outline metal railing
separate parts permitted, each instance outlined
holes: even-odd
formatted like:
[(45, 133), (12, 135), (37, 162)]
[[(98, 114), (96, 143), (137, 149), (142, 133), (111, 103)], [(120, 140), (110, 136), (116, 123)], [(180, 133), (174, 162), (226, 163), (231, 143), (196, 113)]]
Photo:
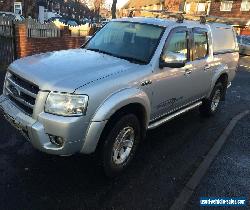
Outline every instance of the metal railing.
[(5, 17), (0, 16), (0, 64), (2, 64), (6, 65), (10, 63), (16, 59), (16, 53), (15, 34), (15, 22)]

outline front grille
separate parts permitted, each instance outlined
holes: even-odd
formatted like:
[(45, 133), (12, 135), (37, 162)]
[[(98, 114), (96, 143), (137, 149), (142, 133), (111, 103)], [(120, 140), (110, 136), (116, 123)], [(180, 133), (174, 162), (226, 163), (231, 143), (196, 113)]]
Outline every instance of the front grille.
[(38, 92), (39, 92), (39, 87), (36, 85), (26, 80), (15, 74), (8, 72), (6, 77), (5, 86), (6, 93), (10, 100), (26, 113), (31, 116), (33, 114), (33, 110)]

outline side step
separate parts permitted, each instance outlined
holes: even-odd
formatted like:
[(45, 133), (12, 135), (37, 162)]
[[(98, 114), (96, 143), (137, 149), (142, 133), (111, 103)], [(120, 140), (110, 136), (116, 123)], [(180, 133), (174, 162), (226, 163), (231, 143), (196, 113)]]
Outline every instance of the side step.
[(185, 113), (200, 106), (201, 104), (202, 106), (202, 102), (200, 102), (202, 101), (198, 102), (176, 112), (175, 112), (172, 114), (160, 119), (160, 120), (155, 122), (151, 124), (149, 124), (148, 129), (153, 129), (173, 119), (184, 113)]

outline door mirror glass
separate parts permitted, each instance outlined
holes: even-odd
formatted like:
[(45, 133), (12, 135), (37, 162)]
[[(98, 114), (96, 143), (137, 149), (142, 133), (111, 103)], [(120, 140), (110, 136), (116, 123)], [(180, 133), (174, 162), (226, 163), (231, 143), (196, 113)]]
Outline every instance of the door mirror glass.
[(160, 61), (160, 68), (167, 67), (175, 68), (179, 68), (184, 67), (187, 61), (188, 54), (188, 40), (187, 31), (185, 30), (179, 30), (181, 31), (176, 31), (171, 33), (168, 38), (163, 50), (162, 55)]
[(180, 67), (184, 67), (187, 60), (186, 54), (182, 53), (168, 52), (166, 52), (162, 57), (161, 59), (164, 63), (166, 67), (176, 67), (176, 68)]

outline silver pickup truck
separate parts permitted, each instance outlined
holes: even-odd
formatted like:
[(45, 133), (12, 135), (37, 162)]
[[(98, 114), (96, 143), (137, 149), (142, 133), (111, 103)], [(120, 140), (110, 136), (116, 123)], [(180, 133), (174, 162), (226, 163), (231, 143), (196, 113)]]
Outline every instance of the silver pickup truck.
[(64, 156), (80, 153), (89, 154), (96, 152), (102, 164), (107, 175), (112, 176), (116, 175), (129, 165), (139, 144), (145, 136), (146, 130), (154, 128), (192, 109), (199, 107), (201, 114), (205, 116), (213, 115), (217, 110), (221, 100), (225, 99), (226, 91), (234, 77), (237, 68), (239, 56), (235, 32), (231, 26), (212, 23), (201, 23), (197, 21), (185, 21), (166, 20), (154, 18), (124, 18), (111, 21), (106, 25), (79, 49), (67, 50), (36, 55), (17, 60), (10, 65), (6, 74), (3, 93), (0, 97), (0, 108), (7, 120), (23, 134), (34, 147), (41, 151), (52, 154)]

